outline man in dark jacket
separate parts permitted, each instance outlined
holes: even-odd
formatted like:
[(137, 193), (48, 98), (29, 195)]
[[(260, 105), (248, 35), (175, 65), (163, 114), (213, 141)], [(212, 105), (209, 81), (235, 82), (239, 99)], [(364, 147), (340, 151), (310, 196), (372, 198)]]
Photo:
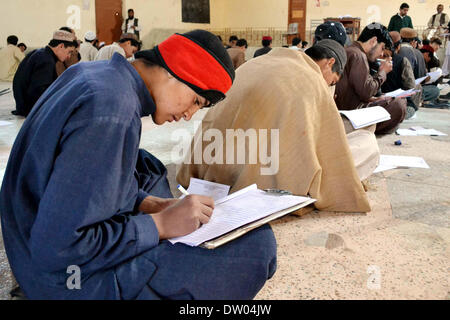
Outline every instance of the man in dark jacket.
[(75, 50), (76, 44), (74, 35), (68, 31), (59, 30), (54, 33), (53, 38), (45, 48), (36, 50), (29, 53), (21, 63), (15, 75), (13, 82), (14, 97), (16, 102), (16, 110), (12, 111), (13, 115), (28, 116), (34, 105), (40, 97), (53, 82), (57, 79), (56, 64), (57, 61), (65, 61)]

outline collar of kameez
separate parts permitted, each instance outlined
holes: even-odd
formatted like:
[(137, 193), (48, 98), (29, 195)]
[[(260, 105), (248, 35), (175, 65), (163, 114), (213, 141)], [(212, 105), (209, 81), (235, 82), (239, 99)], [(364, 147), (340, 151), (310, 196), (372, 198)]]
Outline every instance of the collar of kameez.
[(50, 53), (53, 58), (55, 61), (55, 62), (59, 61), (58, 57), (56, 56), (54, 52), (51, 48), (50, 46), (46, 46), (44, 50)]
[(157, 46), (159, 52), (165, 63), (174, 76), (203, 90), (213, 90), (218, 91), (224, 94), (231, 88), (232, 83), (232, 79), (224, 67), (214, 55), (198, 44), (184, 36), (179, 34), (175, 34)]
[(118, 53), (114, 53), (114, 54), (111, 60), (111, 63), (120, 65), (127, 69), (131, 74), (136, 83), (132, 85), (135, 90), (140, 102), (142, 108), (141, 113), (141, 117), (148, 116), (152, 114), (156, 111), (156, 106), (144, 82), (139, 74), (136, 70), (123, 56)]

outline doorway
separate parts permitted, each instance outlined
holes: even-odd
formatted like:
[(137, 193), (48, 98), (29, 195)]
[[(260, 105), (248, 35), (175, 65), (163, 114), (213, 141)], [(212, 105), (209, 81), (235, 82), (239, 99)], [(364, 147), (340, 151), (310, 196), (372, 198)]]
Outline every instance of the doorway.
[(287, 38), (288, 44), (291, 44), (294, 37), (299, 37), (303, 40), (305, 40), (306, 30), (306, 0), (289, 0), (288, 19), (289, 34)]
[(97, 37), (100, 42), (104, 41), (107, 45), (119, 40), (122, 33), (122, 23), (123, 19), (122, 14), (122, 0), (95, 0), (96, 20)]

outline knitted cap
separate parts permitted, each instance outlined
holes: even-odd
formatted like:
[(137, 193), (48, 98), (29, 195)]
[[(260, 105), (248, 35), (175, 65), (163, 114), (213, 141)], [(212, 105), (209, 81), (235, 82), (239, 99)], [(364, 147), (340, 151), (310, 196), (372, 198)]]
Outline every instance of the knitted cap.
[(345, 50), (343, 46), (335, 40), (326, 39), (318, 42), (313, 46), (315, 47), (319, 47), (328, 49), (333, 52), (333, 54), (335, 57), (336, 63), (339, 69), (338, 72), (340, 75), (343, 72), (347, 61), (347, 55)]

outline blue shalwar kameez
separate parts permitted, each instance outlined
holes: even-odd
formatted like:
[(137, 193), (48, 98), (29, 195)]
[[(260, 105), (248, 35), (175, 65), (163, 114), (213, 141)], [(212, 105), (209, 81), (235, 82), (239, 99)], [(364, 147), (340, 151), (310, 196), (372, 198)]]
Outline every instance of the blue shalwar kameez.
[[(0, 212), (5, 249), (15, 277), (27, 297), (33, 299), (252, 299), (276, 270), (276, 245), (273, 233), (269, 226), (262, 227), (231, 243), (215, 250), (188, 247), (182, 244), (171, 245), (168, 241), (159, 242), (158, 232), (151, 216), (137, 211), (138, 206), (146, 196), (171, 197), (164, 166), (154, 157), (139, 148), (141, 128), (140, 118), (155, 113), (156, 107), (143, 81), (135, 69), (121, 56), (117, 54), (109, 61), (81, 63), (66, 70), (62, 76), (50, 86), (37, 102), (18, 135), (11, 153), (0, 194)], [(78, 266), (81, 274), (81, 290), (68, 286), (70, 266)]]

